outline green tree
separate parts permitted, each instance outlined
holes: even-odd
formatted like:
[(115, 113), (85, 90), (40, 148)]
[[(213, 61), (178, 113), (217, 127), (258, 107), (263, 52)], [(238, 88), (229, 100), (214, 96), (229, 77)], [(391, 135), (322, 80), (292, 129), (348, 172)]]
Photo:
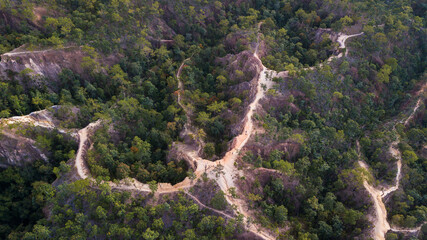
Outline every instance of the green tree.
[(381, 83), (389, 83), (389, 77), (392, 71), (392, 69), (389, 65), (385, 64), (386, 65), (383, 65), (379, 72), (377, 74), (377, 81)]
[(102, 206), (98, 206), (96, 209), (96, 217), (100, 220), (106, 220), (107, 218), (107, 212)]
[(153, 240), (157, 239), (160, 235), (157, 231), (154, 231), (149, 228), (147, 228), (145, 232), (142, 235), (142, 237), (146, 240)]
[(210, 143), (206, 143), (203, 150), (207, 158), (211, 158), (215, 153), (215, 148), (214, 143), (208, 142)]
[(123, 163), (121, 163), (117, 166), (116, 171), (116, 175), (118, 179), (122, 179), (127, 178), (129, 177), (131, 172), (130, 168), (127, 164)]
[(211, 202), (210, 203), (213, 208), (220, 210), (225, 210), (227, 205), (227, 202), (224, 196), (225, 196), (224, 192), (221, 190), (219, 190), (214, 196), (211, 200)]
[(274, 213), (274, 217), (277, 223), (282, 224), (287, 220), (288, 210), (283, 205), (275, 207)]
[(405, 150), (402, 154), (402, 158), (404, 162), (404, 163), (408, 164), (412, 164), (416, 162), (418, 159), (418, 157), (414, 151), (410, 150)]
[(148, 182), (150, 190), (153, 192), (151, 193), (155, 193), (157, 191), (158, 187), (158, 185), (156, 181), (155, 180), (151, 180), (153, 181)]
[(226, 109), (227, 105), (227, 103), (223, 101), (219, 102), (216, 101), (211, 104), (207, 106), (207, 110), (209, 111), (217, 114), (221, 112)]
[(34, 224), (33, 230), (32, 232), (28, 232), (24, 235), (23, 239), (27, 240), (34, 239), (41, 240), (50, 239), (50, 236), (51, 232), (48, 227), (42, 225), (36, 224), (35, 226)]
[(210, 117), (210, 113), (208, 113), (201, 111), (200, 113), (199, 111), (197, 118), (196, 117), (196, 122), (200, 124), (200, 125), (204, 127), (205, 126), (211, 121)]
[(398, 240), (399, 239), (397, 234), (395, 233), (387, 233), (386, 236), (386, 240)]
[(140, 162), (145, 163), (149, 163), (151, 160), (151, 145), (146, 141), (141, 140), (138, 136), (135, 136), (132, 142), (131, 150), (130, 163)]

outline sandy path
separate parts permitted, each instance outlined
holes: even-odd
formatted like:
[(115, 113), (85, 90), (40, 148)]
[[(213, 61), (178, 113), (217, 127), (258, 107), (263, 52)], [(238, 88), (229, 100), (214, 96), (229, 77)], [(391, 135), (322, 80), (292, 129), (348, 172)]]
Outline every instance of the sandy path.
[[(192, 182), (188, 177), (183, 181), (173, 186), (166, 183), (159, 183), (156, 193), (166, 193), (175, 192), (183, 189), (185, 190), (193, 186), (205, 171), (211, 179), (216, 179), (221, 189), (226, 195), (226, 200), (230, 205), (234, 205), (241, 214), (248, 220), (250, 215), (247, 209), (247, 205), (243, 200), (232, 198), (229, 194), (229, 189), (235, 187), (234, 178), (239, 177), (242, 173), (235, 168), (234, 164), (240, 151), (245, 145), (249, 139), (253, 131), (253, 122), (252, 117), (260, 99), (264, 97), (265, 91), (275, 85), (270, 79), (277, 75), (277, 72), (267, 69), (259, 58), (258, 54), (260, 34), (258, 35), (256, 47), (254, 52), (254, 56), (261, 64), (260, 75), (257, 86), (257, 92), (253, 102), (249, 105), (247, 113), (243, 121), (245, 122), (242, 133), (233, 139), (232, 149), (226, 153), (223, 159), (214, 162), (203, 159), (198, 156), (198, 151), (189, 151), (185, 152), (189, 158), (198, 163), (195, 173), (196, 177)], [(81, 177), (85, 178), (89, 176), (89, 172), (82, 169), (87, 168), (83, 162), (83, 155), (89, 146), (85, 144), (87, 140), (88, 130), (79, 131), (81, 142), (80, 146), (82, 150), (78, 152), (76, 159), (76, 167), (81, 170), (77, 171)], [(148, 185), (133, 179), (122, 180), (119, 184), (110, 183), (110, 186), (115, 189), (133, 191), (151, 192)], [(179, 89), (178, 96), (178, 103), (183, 108), (186, 113), (187, 118), (187, 122), (184, 127), (184, 134), (194, 133), (191, 130), (191, 120), (189, 116), (189, 111), (186, 106), (182, 103), (182, 98), (181, 93), (183, 90), (183, 84), (180, 80), (180, 76), (185, 63), (188, 59), (183, 61), (177, 72), (178, 85)], [(260, 230), (257, 224), (249, 223), (247, 229), (263, 239), (276, 239), (270, 233)], [(216, 177), (217, 173), (215, 170), (218, 165), (222, 165), (222, 177)], [(343, 44), (350, 37), (345, 37), (341, 40)], [(262, 23), (258, 24), (259, 29)], [(184, 151), (184, 146), (181, 147)], [(194, 199), (194, 196), (189, 196)], [(265, 85), (265, 90), (263, 88)]]
[[(393, 157), (397, 159), (397, 171), (395, 179), (395, 185), (392, 186), (385, 190), (378, 189), (371, 185), (367, 181), (367, 176), (364, 177), (363, 185), (370, 195), (373, 201), (376, 215), (376, 218), (374, 223), (373, 236), (375, 240), (384, 240), (386, 233), (390, 230), (397, 232), (402, 232), (417, 233), (421, 228), (423, 224), (416, 228), (411, 229), (399, 228), (392, 228), (388, 222), (387, 217), (387, 211), (383, 201), (383, 197), (384, 198), (395, 191), (399, 189), (400, 185), (402, 163), (402, 159), (400, 151), (398, 149), (398, 145), (400, 141), (399, 139), (390, 144), (389, 150)], [(365, 162), (361, 161), (361, 155), (359, 141), (356, 142), (359, 159), (358, 163), (360, 167), (361, 167), (369, 172), (369, 168)], [(407, 119), (398, 123), (404, 123), (405, 126), (414, 115), (420, 106), (421, 102), (421, 98), (419, 98), (415, 107), (414, 107), (412, 112)], [(395, 126), (393, 126), (393, 131), (396, 131)]]
[(405, 127), (414, 116), (421, 104), (422, 100), (421, 98), (419, 99), (418, 99), (417, 103), (413, 111), (409, 117), (404, 121), (404, 122)]
[[(362, 35), (365, 34), (362, 32), (360, 33), (351, 35), (347, 35), (343, 33), (339, 33), (338, 36), (337, 42), (339, 43), (339, 48), (342, 49), (346, 48), (346, 41), (350, 38)], [(324, 62), (319, 64), (318, 67), (323, 67), (325, 63), (326, 64), (330, 63), (333, 59), (337, 59), (343, 57), (343, 55), (344, 54), (340, 53), (336, 56), (332, 55)], [(312, 70), (316, 69), (316, 66), (311, 66), (313, 67), (304, 68), (307, 70)], [(348, 54), (348, 49), (346, 49), (344, 56), (347, 56)]]
[(393, 157), (397, 159), (397, 171), (395, 179), (395, 185), (383, 191), (382, 190), (381, 197), (385, 197), (389, 194), (397, 190), (399, 187), (401, 176), (402, 159), (401, 156), (400, 152), (398, 149), (399, 140), (396, 140), (390, 144), (389, 151), (392, 155)]
[(86, 179), (90, 176), (90, 172), (88, 167), (86, 163), (83, 158), (87, 151), (90, 146), (89, 142), (88, 141), (88, 137), (89, 133), (96, 128), (101, 125), (101, 120), (98, 120), (97, 122), (91, 123), (86, 127), (78, 131), (79, 141), (79, 147), (76, 155), (75, 166), (77, 170), (78, 174), (82, 179)]
[[(372, 237), (376, 240), (384, 240), (386, 234), (390, 228), (390, 226), (387, 220), (387, 211), (383, 201), (382, 196), (383, 192), (379, 190), (372, 186), (368, 183), (367, 176), (364, 176), (363, 185), (370, 195), (373, 201), (374, 205), (375, 212), (376, 218), (374, 224), (373, 235)], [(359, 161), (358, 162), (359, 166), (369, 172), (369, 168), (366, 163), (361, 160), (361, 155), (359, 142), (357, 142), (357, 149), (359, 157)]]
[(338, 47), (342, 48), (346, 48), (346, 47), (345, 43), (348, 38), (350, 38), (362, 35), (363, 34), (365, 33), (362, 32), (360, 33), (351, 35), (347, 35), (342, 33), (339, 33), (337, 41), (338, 42), (340, 46)]
[[(345, 51), (344, 56), (348, 56), (348, 48), (347, 50), (346, 48), (346, 41), (350, 38), (359, 36), (364, 34), (364, 32), (362, 32), (360, 33), (351, 35), (347, 35), (343, 33), (339, 33), (338, 36), (337, 42), (339, 43), (339, 48), (342, 49), (346, 49), (346, 50)], [(326, 63), (328, 63), (335, 59), (343, 57), (343, 54), (341, 53), (340, 53), (336, 56), (332, 56), (327, 59)], [(322, 64), (320, 64), (320, 67), (324, 65)]]
[(208, 206), (207, 206), (201, 202), (200, 201), (198, 198), (187, 192), (184, 192), (197, 203), (204, 208), (209, 209), (209, 210), (225, 217), (231, 219), (235, 218), (234, 217), (223, 212), (216, 209), (212, 208)]
[[(257, 43), (255, 47), (254, 56), (260, 63), (262, 67), (257, 86), (257, 92), (255, 98), (248, 108), (249, 109), (244, 119), (245, 123), (242, 133), (234, 138), (232, 145), (233, 147), (230, 151), (226, 153), (223, 159), (217, 161), (216, 163), (220, 164), (224, 167), (223, 172), (223, 177), (217, 179), (217, 181), (222, 190), (227, 194), (226, 198), (229, 203), (236, 206), (237, 210), (247, 218), (251, 215), (249, 213), (246, 209), (248, 204), (239, 199), (232, 198), (228, 193), (228, 191), (231, 187), (235, 187), (233, 178), (237, 178), (244, 173), (235, 168), (234, 164), (240, 151), (245, 145), (253, 132), (253, 122), (252, 117), (257, 106), (258, 106), (259, 100), (265, 96), (265, 91), (269, 89), (273, 87), (274, 83), (271, 79), (278, 75), (277, 71), (270, 70), (265, 67), (258, 55), (260, 40), (260, 34), (257, 35)], [(254, 224), (249, 224), (248, 228), (253, 232), (258, 232), (260, 237), (267, 239), (275, 239), (275, 237), (268, 233), (263, 231), (258, 231), (258, 226)], [(345, 43), (348, 38), (358, 36), (364, 33), (359, 33), (361, 34), (349, 35), (340, 34), (338, 40), (340, 44), (340, 48), (345, 48)], [(260, 28), (262, 23), (258, 23), (258, 31)], [(342, 54), (335, 57), (336, 58), (342, 57)], [(283, 74), (287, 74), (287, 71), (280, 73)], [(210, 177), (214, 177), (212, 173)], [(265, 90), (263, 88), (264, 85)]]
[(184, 91), (184, 89), (182, 81), (181, 82), (180, 77), (183, 67), (185, 66), (185, 62), (189, 60), (191, 58), (188, 58), (184, 60), (180, 66), (177, 72), (176, 77), (178, 81), (178, 86), (179, 90), (178, 91), (178, 103), (184, 111), (187, 119), (187, 121), (184, 125), (184, 129), (182, 133), (184, 135), (188, 135), (189, 133), (194, 134), (189, 130), (191, 126), (191, 120), (188, 108), (185, 105), (182, 101), (182, 97), (181, 95)]
[[(244, 173), (235, 168), (234, 164), (240, 151), (245, 145), (253, 132), (253, 122), (252, 117), (260, 101), (265, 95), (265, 91), (272, 87), (274, 83), (271, 79), (279, 74), (278, 73), (268, 69), (263, 65), (261, 60), (258, 55), (258, 51), (260, 42), (260, 34), (258, 34), (256, 47), (254, 52), (254, 56), (259, 62), (261, 66), (260, 73), (257, 85), (257, 91), (254, 99), (249, 105), (244, 121), (244, 125), (242, 133), (234, 138), (231, 150), (226, 153), (223, 159), (214, 162), (203, 159), (199, 157), (198, 151), (186, 151), (186, 146), (177, 144), (177, 147), (192, 160), (198, 164), (195, 173), (197, 179), (191, 180), (187, 177), (184, 181), (178, 183), (173, 186), (168, 183), (158, 183), (156, 193), (167, 193), (176, 192), (182, 190), (199, 204), (219, 214), (229, 217), (231, 216), (219, 211), (206, 206), (200, 202), (197, 198), (185, 191), (192, 187), (202, 175), (205, 171), (211, 179), (215, 179), (223, 192), (226, 194), (226, 199), (229, 204), (235, 206), (238, 212), (244, 215), (245, 220), (249, 220), (251, 215), (246, 203), (242, 199), (232, 198), (229, 193), (229, 189), (235, 186), (234, 180)], [(94, 129), (100, 125), (102, 121), (98, 120), (97, 122), (93, 123), (82, 129), (78, 133), (80, 141), (75, 163), (78, 174), (82, 179), (90, 178), (90, 172), (83, 158), (90, 146), (88, 140)], [(118, 184), (112, 182), (108, 182), (112, 189), (142, 192), (151, 192), (148, 184), (144, 184), (134, 179), (121, 180)], [(180, 80), (180, 76), (185, 63), (189, 59), (185, 59), (182, 63), (177, 72), (178, 86), (180, 90), (178, 92), (178, 103), (184, 110), (187, 117), (187, 122), (184, 126), (184, 135), (188, 134), (192, 134), (196, 136), (191, 129), (191, 125), (190, 112), (182, 102), (183, 83)], [(264, 231), (257, 225), (248, 221), (247, 230), (255, 234), (262, 239), (274, 239), (277, 238), (268, 232)], [(341, 35), (338, 39), (341, 47), (345, 47), (345, 41), (349, 38), (360, 34), (354, 35)], [(25, 52), (11, 53), (3, 54), (9, 56), (26, 53)], [(217, 169), (222, 169), (220, 177), (217, 177), (218, 174)], [(49, 50), (41, 51), (27, 52), (27, 53), (44, 52)], [(343, 56), (340, 54), (331, 58), (337, 58)], [(258, 32), (262, 24), (261, 21), (258, 25)], [(280, 74), (287, 74), (287, 72), (281, 72)], [(199, 151), (201, 146), (203, 144), (199, 144)]]
[[(234, 164), (240, 151), (245, 145), (249, 139), (253, 131), (253, 122), (252, 117), (260, 100), (265, 94), (264, 85), (266, 90), (273, 86), (271, 79), (279, 73), (267, 69), (259, 58), (258, 54), (260, 34), (258, 34), (257, 42), (254, 53), (254, 57), (258, 59), (261, 64), (260, 74), (257, 87), (257, 92), (253, 102), (249, 105), (247, 113), (243, 121), (245, 122), (243, 130), (241, 134), (235, 137), (232, 144), (233, 148), (225, 154), (224, 158), (215, 162), (206, 160), (199, 157), (199, 151), (185, 151), (185, 146), (180, 146), (187, 156), (197, 163), (196, 175), (196, 179), (192, 181), (188, 178), (181, 182), (173, 186), (167, 183), (159, 183), (157, 193), (168, 193), (175, 192), (192, 187), (197, 180), (202, 174), (206, 172), (210, 178), (216, 179), (220, 187), (226, 194), (226, 198), (228, 203), (236, 207), (238, 212), (242, 213), (247, 220), (250, 215), (246, 209), (247, 205), (243, 200), (233, 198), (227, 193), (231, 187), (235, 187), (234, 178), (239, 177), (242, 173), (235, 168)], [(373, 199), (376, 216), (374, 235), (375, 239), (383, 239), (388, 230), (400, 232), (418, 232), (422, 226), (412, 229), (391, 228), (387, 220), (387, 212), (383, 200), (383, 198), (398, 189), (401, 176), (401, 155), (397, 148), (398, 140), (391, 144), (389, 150), (396, 159), (398, 159), (397, 164), (398, 169), (395, 180), (395, 185), (383, 191), (375, 188), (369, 184), (365, 178), (363, 184)], [(84, 160), (84, 156), (90, 146), (88, 138), (101, 123), (100, 119), (96, 122), (90, 124), (78, 132), (79, 140), (79, 148), (76, 157), (75, 165), (79, 176), (84, 179), (90, 177), (90, 172)], [(31, 114), (26, 116), (13, 117), (6, 120), (6, 124), (23, 123), (34, 124), (32, 125), (52, 129), (56, 127), (43, 110)], [(108, 182), (113, 189), (144, 192), (151, 192), (148, 184), (144, 184), (134, 179), (126, 179), (117, 183)], [(185, 63), (190, 59), (185, 59), (182, 63), (177, 72), (178, 86), (180, 90), (178, 92), (178, 104), (184, 109), (187, 119), (183, 133), (185, 135), (192, 134), (196, 136), (191, 129), (190, 111), (182, 102), (183, 83), (180, 80), (180, 76)], [(275, 237), (266, 232), (258, 230), (258, 226), (252, 223), (248, 223), (247, 229), (263, 239), (275, 239)], [(200, 202), (196, 197), (184, 191), (187, 195), (195, 201), (201, 206), (228, 218), (233, 217), (220, 211), (209, 207)], [(359, 36), (364, 32), (358, 34), (348, 35), (340, 33), (338, 38), (339, 48), (346, 48), (345, 42), (348, 38)], [(53, 49), (39, 51), (34, 51), (12, 52), (3, 54), (2, 56), (12, 56), (22, 54), (47, 52)], [(422, 101), (419, 99), (411, 114), (403, 123), (407, 125), (414, 115), (420, 106)], [(222, 176), (217, 178), (215, 168), (218, 164), (222, 166)], [(333, 59), (343, 57), (342, 52), (336, 56), (332, 56), (325, 62), (328, 63)], [(361, 167), (369, 171), (368, 167), (362, 160), (357, 161)], [(62, 129), (57, 129), (61, 132), (66, 133), (70, 133), (70, 131)], [(424, 91), (426, 84), (422, 88), (417, 95)], [(260, 29), (262, 22), (258, 24), (258, 29)], [(348, 50), (343, 54), (347, 56)], [(360, 150), (358, 145), (358, 150), (360, 155)], [(39, 116), (36, 118), (32, 116)], [(199, 143), (199, 150), (201, 146)]]

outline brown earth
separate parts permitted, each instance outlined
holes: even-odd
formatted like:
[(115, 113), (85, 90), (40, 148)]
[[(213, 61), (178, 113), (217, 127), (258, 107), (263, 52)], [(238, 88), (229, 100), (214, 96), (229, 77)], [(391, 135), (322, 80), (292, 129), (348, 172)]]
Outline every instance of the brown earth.
[[(80, 75), (85, 76), (86, 74), (84, 70), (81, 66), (82, 58), (87, 54), (79, 47), (73, 46), (57, 49), (52, 49), (33, 51), (29, 51), (23, 50), (24, 46), (7, 53), (1, 55), (0, 68), (0, 77), (7, 79), (9, 78), (12, 72), (19, 73), (27, 68), (32, 70), (34, 75), (39, 75), (51, 80), (58, 80), (58, 76), (62, 69), (67, 68)], [(108, 56), (101, 56), (98, 61), (101, 65), (110, 66), (118, 63), (119, 59), (119, 55), (112, 55)], [(49, 86), (53, 86), (51, 82), (47, 81), (40, 77), (37, 84), (42, 84), (44, 83)]]

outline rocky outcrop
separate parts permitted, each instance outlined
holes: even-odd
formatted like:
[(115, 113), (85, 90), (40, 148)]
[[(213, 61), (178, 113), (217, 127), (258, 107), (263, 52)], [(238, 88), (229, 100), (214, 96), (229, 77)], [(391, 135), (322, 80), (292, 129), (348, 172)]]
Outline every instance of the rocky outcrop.
[(52, 49), (40, 51), (21, 51), (17, 49), (11, 52), (1, 55), (0, 70), (0, 76), (7, 79), (10, 71), (18, 73), (26, 69), (31, 69), (33, 75), (40, 75), (50, 79), (57, 79), (59, 73), (61, 72), (62, 68), (68, 68), (78, 73), (82, 73), (80, 65), (81, 60), (84, 54), (78, 47), (67, 47), (69, 48), (57, 49)]
[(31, 139), (20, 136), (6, 131), (0, 132), (0, 167), (17, 166), (21, 166), (32, 162), (36, 160), (42, 160), (47, 161), (46, 153), (45, 153), (37, 147), (35, 141)]
[[(20, 166), (39, 160), (48, 161), (47, 155), (50, 154), (46, 151), (42, 150), (32, 138), (23, 135), (22, 133), (27, 131), (28, 128), (33, 127), (37, 127), (46, 130), (51, 130), (55, 129), (62, 133), (75, 138), (78, 136), (73, 129), (64, 129), (58, 128), (59, 124), (59, 121), (53, 117), (53, 112), (46, 110), (41, 111), (37, 111), (25, 116), (18, 116), (5, 119), (0, 119), (0, 167), (15, 166)], [(52, 109), (57, 110), (60, 106), (53, 106)]]

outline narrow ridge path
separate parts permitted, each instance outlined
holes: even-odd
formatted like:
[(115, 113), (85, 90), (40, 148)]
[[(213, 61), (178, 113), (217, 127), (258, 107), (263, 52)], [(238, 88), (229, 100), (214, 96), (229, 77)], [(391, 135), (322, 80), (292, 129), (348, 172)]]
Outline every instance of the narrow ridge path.
[[(238, 177), (243, 173), (237, 169), (234, 165), (240, 151), (245, 145), (249, 139), (253, 131), (253, 122), (252, 117), (261, 99), (265, 96), (265, 91), (272, 87), (274, 83), (271, 79), (279, 74), (276, 71), (270, 70), (265, 67), (258, 55), (261, 33), (258, 33), (263, 22), (259, 22), (258, 27), (257, 44), (254, 52), (254, 56), (259, 62), (261, 67), (257, 85), (257, 91), (254, 100), (249, 104), (247, 112), (243, 120), (244, 125), (242, 133), (234, 138), (230, 149), (223, 158), (214, 162), (199, 157), (200, 148), (201, 144), (199, 144), (199, 151), (195, 151), (183, 152), (198, 165), (195, 171), (196, 179), (191, 180), (187, 177), (182, 182), (178, 183), (173, 186), (168, 183), (158, 183), (157, 193), (167, 193), (176, 192), (182, 190), (191, 198), (201, 205), (201, 206), (227, 217), (233, 217), (203, 204), (194, 196), (188, 193), (188, 189), (194, 185), (204, 172), (210, 178), (216, 180), (221, 189), (225, 194), (226, 199), (229, 204), (236, 207), (237, 211), (242, 214), (247, 222), (247, 230), (255, 234), (262, 239), (277, 239), (272, 234), (262, 229), (262, 228), (248, 219), (251, 219), (247, 205), (243, 200), (232, 197), (229, 193), (229, 189), (235, 187), (234, 179)], [(101, 126), (102, 121), (99, 120), (78, 131), (78, 135), (80, 140), (79, 149), (76, 156), (75, 165), (79, 177), (83, 179), (91, 178), (89, 169), (84, 159), (87, 151), (90, 147), (89, 138), (97, 127)], [(112, 189), (141, 192), (151, 192), (148, 184), (141, 183), (135, 179), (122, 180), (118, 183), (108, 182)], [(184, 110), (187, 117), (187, 122), (184, 126), (184, 135), (189, 134), (194, 134), (191, 130), (191, 122), (189, 110), (182, 102), (183, 83), (180, 80), (180, 76), (185, 63), (190, 59), (185, 59), (182, 63), (177, 72), (178, 85), (179, 89), (178, 94), (178, 103)], [(350, 35), (340, 34), (338, 41), (340, 44), (340, 48), (345, 48), (345, 43), (348, 38), (361, 35), (361, 34)], [(217, 169), (221, 169), (223, 177), (217, 177)], [(343, 57), (341, 53), (337, 56), (332, 56), (330, 59)], [(24, 53), (18, 52), (5, 55), (8, 56)], [(178, 148), (185, 150), (184, 146), (178, 144)], [(280, 74), (287, 74), (287, 72), (281, 72)]]
[[(393, 157), (397, 159), (397, 171), (395, 179), (395, 184), (387, 189), (383, 190), (378, 189), (368, 183), (367, 177), (365, 174), (363, 184), (373, 200), (376, 217), (374, 224), (373, 234), (374, 240), (384, 240), (386, 233), (390, 230), (396, 232), (401, 232), (418, 233), (424, 223), (417, 227), (412, 229), (400, 228), (395, 228), (391, 227), (387, 219), (387, 211), (383, 199), (390, 194), (399, 189), (400, 185), (402, 163), (402, 159), (400, 151), (398, 149), (399, 140), (400, 136), (398, 136), (398, 139), (394, 141), (390, 144), (389, 150)], [(402, 123), (406, 126), (413, 117), (416, 112), (420, 106), (422, 98), (418, 98), (417, 102), (410, 115), (404, 120), (399, 121), (398, 123)], [(359, 166), (369, 172), (369, 168), (367, 164), (361, 160), (362, 158), (361, 156), (360, 145), (358, 141), (356, 143), (359, 158), (358, 162)], [(420, 91), (416, 94), (418, 95), (424, 91), (426, 85), (424, 85)], [(393, 126), (393, 131), (396, 131), (395, 127), (396, 125)]]

